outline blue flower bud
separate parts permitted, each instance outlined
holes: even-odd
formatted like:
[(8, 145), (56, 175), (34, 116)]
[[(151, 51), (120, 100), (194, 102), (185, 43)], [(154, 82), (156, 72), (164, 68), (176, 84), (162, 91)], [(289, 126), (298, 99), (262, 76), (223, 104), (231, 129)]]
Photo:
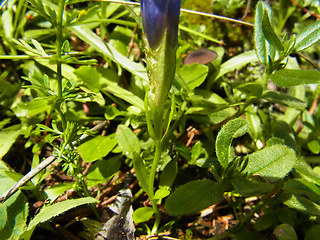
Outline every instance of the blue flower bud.
[(141, 11), (144, 30), (148, 40), (149, 46), (153, 49), (157, 47), (161, 41), (166, 31), (167, 31), (167, 39), (171, 44), (175, 46), (177, 41), (177, 37), (179, 18), (181, 4), (181, 0), (140, 0), (141, 4)]

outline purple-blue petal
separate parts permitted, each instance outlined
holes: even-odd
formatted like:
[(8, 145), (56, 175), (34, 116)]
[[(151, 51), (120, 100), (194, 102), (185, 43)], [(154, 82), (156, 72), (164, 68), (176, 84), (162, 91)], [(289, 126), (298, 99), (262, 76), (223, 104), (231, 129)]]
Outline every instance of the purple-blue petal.
[(158, 46), (167, 28), (168, 28), (168, 33), (173, 40), (176, 38), (177, 34), (179, 18), (181, 2), (181, 0), (141, 0), (141, 11), (144, 30), (147, 36), (150, 48), (154, 48)]
[(170, 2), (168, 12), (168, 37), (170, 42), (174, 42), (176, 45), (178, 32), (179, 19), (181, 3), (181, 0), (170, 0)]

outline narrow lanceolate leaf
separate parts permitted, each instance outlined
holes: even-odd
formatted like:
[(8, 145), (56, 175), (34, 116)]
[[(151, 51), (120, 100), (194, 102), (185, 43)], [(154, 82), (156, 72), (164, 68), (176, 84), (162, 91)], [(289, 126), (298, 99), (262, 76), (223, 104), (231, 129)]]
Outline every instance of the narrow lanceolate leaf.
[(269, 57), (273, 60), (275, 56), (275, 47), (267, 41), (263, 31), (263, 23), (264, 13), (268, 14), (270, 21), (272, 21), (271, 14), (271, 10), (269, 6), (264, 2), (263, 1), (259, 1), (257, 5), (255, 17), (254, 36), (255, 47), (256, 53), (259, 59), (263, 64), (267, 65), (269, 61)]
[(283, 203), (290, 207), (306, 214), (320, 216), (320, 191), (318, 185), (315, 184), (304, 179), (298, 179), (294, 180), (290, 180), (286, 182), (283, 188), (286, 201)]
[(48, 207), (43, 208), (40, 212), (40, 213), (36, 215), (34, 219), (31, 220), (27, 230), (28, 231), (32, 229), (37, 225), (40, 223), (45, 222), (51, 219), (52, 218), (57, 216), (73, 208), (83, 205), (97, 202), (98, 200), (95, 199), (90, 197), (86, 197), (84, 198), (68, 200), (61, 202), (59, 202)]
[(270, 91), (266, 91), (262, 96), (262, 98), (267, 100), (273, 103), (281, 104), (281, 105), (293, 108), (299, 110), (304, 110), (306, 107), (306, 103), (302, 101), (301, 100), (291, 96), (283, 93)]
[(245, 172), (251, 175), (258, 175), (263, 177), (271, 181), (276, 181), (281, 179), (285, 177), (292, 169), (296, 161), (296, 156), (294, 150), (284, 145), (272, 145), (274, 146), (263, 148), (265, 149), (255, 152), (248, 156), (248, 164), (244, 172)]
[(143, 161), (139, 155), (138, 153), (134, 152), (133, 157), (133, 164), (137, 178), (142, 189), (149, 195), (148, 186), (148, 172), (146, 167)]
[(310, 25), (304, 29), (297, 35), (296, 42), (296, 50), (299, 51), (303, 50), (309, 47), (315, 43), (320, 40), (320, 22), (319, 20), (314, 23)]
[(226, 168), (230, 162), (234, 159), (235, 156), (234, 151), (232, 147), (232, 140), (245, 134), (248, 130), (248, 124), (244, 119), (238, 118), (239, 119), (232, 120), (223, 126), (218, 135), (216, 141), (216, 153), (218, 160), (223, 168)]
[(281, 87), (290, 87), (305, 84), (310, 84), (319, 83), (320, 81), (320, 72), (316, 70), (310, 69), (303, 70), (291, 69), (282, 69), (278, 71), (277, 71), (270, 76), (271, 80), (276, 84)]
[(281, 42), (279, 38), (274, 31), (270, 22), (269, 16), (267, 12), (265, 11), (263, 16), (262, 25), (262, 29), (265, 37), (268, 41), (271, 44), (276, 47), (279, 51), (283, 51), (284, 49)]
[(223, 186), (210, 180), (205, 179), (203, 180), (199, 180), (188, 183), (176, 189), (168, 198), (166, 202), (166, 209), (169, 215), (176, 216), (191, 214), (201, 210), (221, 200), (223, 195)]
[(106, 57), (118, 63), (124, 68), (133, 74), (138, 76), (144, 79), (147, 79), (146, 71), (144, 67), (140, 64), (138, 64), (130, 60), (124, 56), (114, 48), (114, 47), (107, 43), (107, 44), (96, 34), (88, 27), (83, 25), (79, 25), (77, 26), (69, 27), (70, 30), (82, 40), (87, 43), (94, 49), (98, 52), (102, 54)]

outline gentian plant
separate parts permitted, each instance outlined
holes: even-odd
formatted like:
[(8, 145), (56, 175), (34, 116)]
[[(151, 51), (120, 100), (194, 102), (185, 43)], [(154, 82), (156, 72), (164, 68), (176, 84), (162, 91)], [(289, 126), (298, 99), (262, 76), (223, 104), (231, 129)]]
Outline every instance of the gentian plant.
[[(163, 143), (170, 124), (169, 114), (165, 114), (165, 106), (175, 73), (176, 53), (178, 30), (179, 19), (181, 0), (141, 0), (141, 10), (145, 40), (145, 48), (147, 63), (147, 71), (150, 84), (150, 88), (146, 95), (145, 102), (145, 108), (148, 127), (148, 131), (155, 144), (155, 154), (151, 169), (147, 175), (149, 176), (146, 184), (145, 189), (151, 201), (156, 218), (154, 226), (152, 230), (153, 233), (157, 232), (160, 221), (160, 213), (157, 207), (157, 201), (154, 197), (154, 181), (162, 150)], [(172, 112), (174, 107), (171, 108)], [(143, 178), (138, 176), (139, 179)]]

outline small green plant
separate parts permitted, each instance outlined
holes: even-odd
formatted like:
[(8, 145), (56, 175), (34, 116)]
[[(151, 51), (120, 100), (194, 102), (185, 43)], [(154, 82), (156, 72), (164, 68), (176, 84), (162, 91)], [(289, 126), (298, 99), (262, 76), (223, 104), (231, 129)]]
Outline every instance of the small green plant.
[[(320, 193), (319, 153), (320, 149), (320, 112), (318, 107), (320, 74), (318, 65), (320, 21), (309, 11), (319, 12), (319, 5), (314, 1), (271, 1), (271, 6), (263, 1), (252, 1), (257, 5), (247, 13), (250, 23), (233, 19), (232, 24), (215, 20), (224, 17), (203, 13), (196, 17), (189, 17), (190, 12), (179, 7), (192, 6), (237, 17), (242, 16), (246, 6), (243, 1), (217, 1), (212, 5), (191, 0), (141, 0), (141, 7), (109, 2), (49, 0), (15, 0), (2, 3), (0, 25), (0, 177), (1, 181), (0, 230), (4, 239), (33, 239), (39, 228), (45, 229), (58, 236), (65, 233), (90, 240), (100, 231), (106, 205), (113, 201), (121, 188), (131, 187), (133, 215), (130, 210), (117, 216), (122, 221), (125, 214), (130, 226), (136, 223), (137, 233), (162, 236), (168, 230), (172, 237), (184, 236), (189, 239), (225, 239), (230, 238), (297, 239), (304, 235), (306, 239), (314, 239), (319, 235)], [(216, 227), (206, 225), (210, 232), (201, 231), (200, 211), (215, 213), (206, 216), (211, 222), (227, 212), (234, 217), (234, 224), (227, 224), (219, 235)], [(72, 209), (86, 206), (90, 209), (83, 214), (66, 220)], [(211, 61), (198, 62), (204, 52), (211, 52)], [(185, 56), (196, 59), (191, 65), (185, 60)], [(82, 233), (74, 232), (81, 225)], [(44, 203), (39, 208), (36, 203)], [(219, 212), (220, 205), (225, 209)]]

